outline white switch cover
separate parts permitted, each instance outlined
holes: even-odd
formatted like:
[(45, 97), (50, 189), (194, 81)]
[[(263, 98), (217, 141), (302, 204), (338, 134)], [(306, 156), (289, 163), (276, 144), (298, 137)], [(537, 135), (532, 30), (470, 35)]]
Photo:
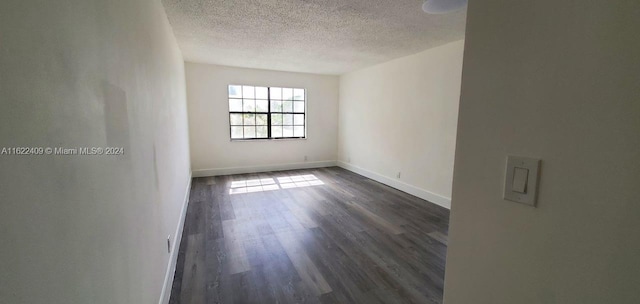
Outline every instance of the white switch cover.
[(536, 207), (535, 206), (537, 195), (537, 190), (538, 176), (540, 164), (540, 160), (526, 157), (508, 156), (507, 161), (504, 192), (504, 199)]

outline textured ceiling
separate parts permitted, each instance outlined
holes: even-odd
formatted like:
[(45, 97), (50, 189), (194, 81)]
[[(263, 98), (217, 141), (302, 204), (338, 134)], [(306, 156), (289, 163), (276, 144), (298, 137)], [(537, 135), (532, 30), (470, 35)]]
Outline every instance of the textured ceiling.
[(466, 14), (465, 10), (443, 15), (428, 15), (421, 10), (422, 0), (266, 0), (262, 1), (252, 0), (223, 1), (215, 0), (162, 0), (186, 61), (252, 68), (325, 74), (340, 74), (417, 52), (463, 38)]

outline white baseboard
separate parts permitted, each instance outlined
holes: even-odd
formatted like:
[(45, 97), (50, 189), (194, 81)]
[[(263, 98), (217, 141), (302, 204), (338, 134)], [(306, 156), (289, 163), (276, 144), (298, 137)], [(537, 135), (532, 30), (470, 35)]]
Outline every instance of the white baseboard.
[(291, 163), (257, 166), (239, 167), (219, 168), (195, 170), (192, 171), (193, 177), (200, 177), (224, 175), (235, 174), (253, 173), (275, 171), (315, 168), (336, 166), (336, 161), (317, 161), (313, 162)]
[(173, 242), (165, 276), (164, 283), (159, 300), (159, 304), (165, 304), (169, 303), (176, 267), (180, 243), (181, 242), (189, 199), (192, 177), (190, 173), (182, 208), (180, 215), (178, 224), (174, 235)]
[(451, 199), (412, 185), (403, 182), (359, 167), (338, 160), (337, 165), (345, 169), (364, 176), (402, 191), (449, 209), (451, 208)]

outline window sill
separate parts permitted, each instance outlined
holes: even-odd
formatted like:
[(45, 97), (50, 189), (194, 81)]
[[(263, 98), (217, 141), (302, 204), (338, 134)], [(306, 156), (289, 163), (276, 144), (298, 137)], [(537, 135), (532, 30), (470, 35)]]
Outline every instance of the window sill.
[(278, 138), (270, 139), (272, 138), (258, 139), (230, 139), (230, 142), (252, 142), (279, 141), (294, 141), (307, 140), (307, 137), (303, 137), (305, 138)]

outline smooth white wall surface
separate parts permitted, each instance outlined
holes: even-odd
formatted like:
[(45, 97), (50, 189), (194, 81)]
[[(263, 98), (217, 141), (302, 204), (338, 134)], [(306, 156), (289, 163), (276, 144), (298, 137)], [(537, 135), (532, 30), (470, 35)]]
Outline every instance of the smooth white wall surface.
[[(193, 63), (186, 63), (186, 74), (191, 152), (191, 165), (195, 175), (204, 175), (254, 171), (257, 168), (273, 168), (290, 164), (305, 165), (304, 155), (308, 156), (307, 164), (335, 162), (337, 149), (337, 132), (338, 76), (333, 76), (273, 71), (230, 67)], [(248, 141), (230, 141), (228, 90), (228, 84), (240, 84), (262, 86), (306, 88), (307, 97), (307, 140), (270, 140)]]
[(189, 180), (188, 130), (183, 60), (160, 1), (39, 1), (5, 0), (0, 2), (0, 147), (123, 147), (125, 154), (120, 156), (64, 156), (60, 155), (22, 156), (0, 155), (0, 303), (158, 303), (168, 261), (166, 237), (175, 233)]
[(412, 55), (346, 74), (340, 77), (339, 140), (339, 160), (347, 166), (354, 166), (388, 179), (397, 179), (397, 173), (402, 172), (399, 181), (421, 189), (440, 198), (439, 203), (447, 206), (451, 194), (457, 115), (459, 100), (464, 41), (461, 40)]
[[(458, 130), (444, 302), (448, 304), (557, 303), (610, 303), (623, 304), (640, 303), (640, 241), (640, 40), (637, 32), (640, 27), (640, 1), (483, 1), (469, 1), (465, 53)], [(537, 208), (502, 200), (507, 154), (542, 158), (541, 175)]]

